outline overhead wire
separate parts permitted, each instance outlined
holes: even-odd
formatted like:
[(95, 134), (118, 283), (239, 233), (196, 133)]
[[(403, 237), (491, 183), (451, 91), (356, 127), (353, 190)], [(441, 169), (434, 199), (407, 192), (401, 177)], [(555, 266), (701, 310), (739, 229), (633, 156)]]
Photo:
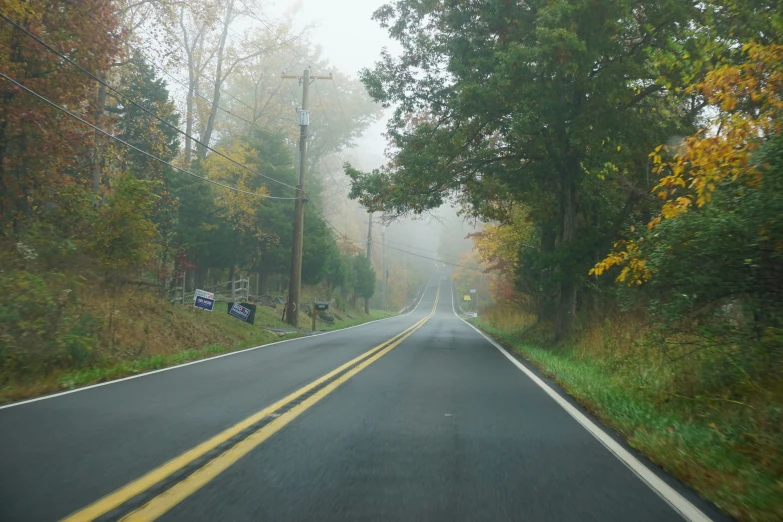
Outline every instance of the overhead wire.
[(336, 84), (333, 79), (333, 87), (335, 91), (338, 104), (342, 116), (342, 120), (346, 128), (349, 138), (351, 134), (350, 128), (348, 125), (347, 121), (341, 102), (339, 94), (339, 90)]
[[(221, 91), (221, 94), (225, 95), (234, 100), (240, 104), (251, 110), (255, 109), (240, 99), (236, 97), (229, 92)], [(143, 32), (149, 36), (154, 42), (160, 43), (155, 36), (147, 29), (141, 26), (139, 26)], [(228, 31), (229, 31), (235, 34), (240, 38), (244, 39), (245, 37), (232, 28), (229, 24), (227, 27)], [(208, 80), (211, 78), (204, 76)], [(215, 105), (212, 101), (211, 104)], [(71, 1), (69, 0), (63, 0), (66, 1)]]
[[(0, 72), (0, 76), (11, 82), (72, 117), (111, 138), (149, 157), (180, 171), (212, 184), (231, 190), (268, 199), (293, 200), (297, 197), (280, 197), (264, 195), (235, 188), (198, 175), (168, 162), (136, 147), (88, 122)], [(85, 69), (71, 60), (59, 53), (5, 16), (0, 14), (4, 19), (23, 31), (50, 50), (115, 92), (123, 96), (136, 106), (148, 113), (163, 123), (169, 125), (167, 122), (107, 84)], [(247, 15), (264, 25), (277, 40), (309, 64), (318, 67), (317, 63), (297, 50), (273, 31), (272, 27), (259, 17), (250, 14), (251, 8), (242, 0), (238, 0), (248, 11)], [(412, 252), (385, 244), (391, 242), (411, 248), (437, 253), (436, 252), (386, 239), (385, 243), (379, 242), (382, 246), (418, 257), (458, 267), (475, 270), (480, 270), (455, 263), (451, 263)], [(296, 190), (293, 186), (254, 171), (204, 144), (192, 136), (189, 136), (193, 141), (233, 163), (262, 177)], [(256, 124), (233, 113), (201, 95), (193, 93), (198, 97), (230, 115), (255, 127)], [(335, 227), (326, 217), (322, 211), (310, 201), (313, 207), (336, 234), (350, 241), (356, 242)], [(341, 115), (341, 119), (349, 135), (350, 130), (341, 101), (338, 89), (335, 82), (334, 86), (336, 98)], [(181, 81), (150, 60), (147, 60), (156, 68), (182, 86), (189, 87)], [(221, 92), (242, 105), (253, 110), (250, 106), (238, 98), (227, 92)], [(316, 84), (316, 90), (321, 107), (325, 110), (325, 105), (319, 89)], [(298, 103), (289, 84), (289, 88), (294, 104)], [(245, 38), (230, 27), (228, 29), (241, 38)], [(131, 48), (143, 55), (140, 51), (129, 44)], [(89, 11), (82, 9), (90, 16), (95, 19)], [(182, 135), (188, 135), (177, 129)], [(108, 32), (109, 28), (102, 24)]]
[[(451, 265), (468, 269), (474, 269), (458, 263), (451, 263), (405, 250), (388, 245), (387, 243), (394, 243), (409, 248), (421, 250), (439, 255), (441, 255), (435, 251), (387, 239), (379, 242), (373, 241), (373, 245), (378, 244), (385, 247), (419, 257)], [(355, 243), (358, 245), (358, 243), (337, 229), (328, 219), (323, 211), (315, 205), (312, 201), (308, 201), (324, 220), (333, 231), (339, 236)], [(319, 104), (324, 111), (325, 105), (316, 83), (316, 92), (319, 100)]]
[(67, 115), (88, 126), (94, 130), (112, 139), (133, 150), (172, 168), (178, 171), (194, 177), (200, 180), (232, 191), (266, 199), (287, 200), (293, 200), (298, 199), (295, 197), (282, 197), (260, 194), (256, 192), (247, 191), (207, 178), (198, 175), (188, 170), (173, 164), (161, 158), (139, 148), (112, 134), (89, 122), (65, 108), (61, 106), (0, 71), (0, 77), (1, 77)]
[[(459, 263), (454, 263), (412, 252), (389, 245), (382, 241), (376, 243), (373, 239), (373, 245), (380, 245), (390, 249), (406, 253), (410, 255), (456, 267), (482, 272), (484, 271), (479, 268), (470, 267)], [(311, 203), (311, 205), (315, 211), (319, 214), (324, 221), (338, 236), (356, 244), (358, 246), (363, 247), (358, 242), (350, 238), (349, 236), (338, 229), (331, 223), (320, 208)]]
[(260, 177), (292, 189), (296, 191), (296, 187), (256, 171), (220, 152), (183, 131), (176, 126), (162, 118), (152, 111), (142, 105), (126, 94), (116, 89), (93, 73), (55, 49), (35, 35), (23, 27), (19, 25), (2, 13), (0, 13), (0, 17), (54, 54), (78, 69), (78, 70), (129, 102), (161, 123), (174, 130), (180, 134), (192, 140), (206, 149), (225, 159), (241, 168), (250, 172)]
[[(351, 132), (342, 105), (339, 94), (339, 90), (337, 87), (336, 82), (333, 77), (333, 85), (337, 98), (338, 105), (342, 116), (342, 120), (350, 137)], [(304, 60), (314, 66), (321, 67), (316, 62), (301, 53), (293, 47), (276, 35), (275, 36), (278, 40), (290, 49), (297, 55)], [(267, 23), (257, 16), (248, 14), (252, 18), (261, 23), (271, 32), (274, 34), (271, 28)], [(248, 11), (252, 11), (243, 0), (239, 0), (245, 7)]]
[[(157, 64), (152, 60), (137, 47), (127, 42), (123, 42), (134, 51), (138, 53), (153, 67), (179, 85), (190, 91), (190, 87), (186, 83), (167, 71), (161, 66)], [(206, 102), (211, 106), (215, 106), (219, 110), (231, 116), (252, 126), (256, 126), (255, 123), (245, 118), (234, 113), (197, 92), (191, 92), (194, 96)], [(85, 13), (110, 34), (112, 30), (97, 18), (88, 10), (72, 0), (62, 0), (65, 2), (73, 5)], [(220, 92), (231, 98), (235, 99), (249, 108), (252, 109), (249, 105), (245, 104), (225, 91)], [(205, 79), (209, 79), (209, 76), (202, 75)], [(150, 34), (148, 31), (144, 30), (145, 34)], [(192, 73), (192, 69), (188, 68)]]
[(277, 35), (269, 24), (254, 14), (250, 14), (252, 10), (245, 2), (244, 0), (239, 0), (240, 2), (248, 11), (247, 16), (257, 21), (266, 27), (275, 37), (277, 39), (291, 50), (298, 56), (304, 60), (314, 66), (318, 67), (319, 65), (311, 59), (301, 53), (278, 36)]

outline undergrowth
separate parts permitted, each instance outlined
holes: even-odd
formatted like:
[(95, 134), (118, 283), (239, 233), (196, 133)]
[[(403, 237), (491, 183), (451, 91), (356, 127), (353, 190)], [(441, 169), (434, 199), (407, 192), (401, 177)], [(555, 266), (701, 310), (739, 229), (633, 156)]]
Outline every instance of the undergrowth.
[[(629, 444), (694, 488), (726, 512), (743, 521), (770, 521), (783, 520), (783, 388), (779, 377), (760, 380), (738, 367), (738, 346), (708, 346), (698, 350), (693, 348), (695, 340), (682, 333), (666, 337), (645, 323), (643, 316), (619, 313), (614, 319), (589, 322), (567, 341), (554, 347), (548, 342), (547, 329), (536, 324), (530, 315), (510, 307), (496, 306), (474, 321), (477, 325), (531, 361), (606, 424), (624, 436)], [(716, 386), (716, 374), (721, 380)]]
[[(72, 270), (39, 272), (22, 269), (0, 270), (0, 291), (5, 297), (0, 303), (0, 403), (27, 398), (136, 374), (253, 346), (303, 335), (299, 333), (278, 333), (264, 329), (289, 327), (281, 319), (282, 309), (258, 305), (254, 326), (227, 315), (226, 303), (217, 303), (212, 313), (189, 306), (174, 305), (157, 295), (154, 288), (131, 285), (108, 285), (99, 278), (85, 277)], [(331, 326), (319, 320), (317, 329), (337, 329), (392, 315), (373, 309), (369, 315), (357, 313), (352, 319), (343, 314)], [(300, 328), (310, 330), (309, 318), (300, 317)]]

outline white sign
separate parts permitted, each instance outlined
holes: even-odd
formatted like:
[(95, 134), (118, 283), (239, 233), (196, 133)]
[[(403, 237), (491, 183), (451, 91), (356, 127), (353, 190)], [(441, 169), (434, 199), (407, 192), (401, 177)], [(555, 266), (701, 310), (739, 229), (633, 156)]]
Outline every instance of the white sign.
[(299, 110), (297, 111), (298, 119), (298, 124), (301, 126), (309, 126), (309, 118), (310, 112), (307, 110)]
[(468, 317), (477, 318), (477, 313), (475, 312), (467, 312), (466, 315)]
[(194, 301), (195, 301), (197, 297), (202, 297), (214, 300), (214, 293), (208, 292), (203, 290), (197, 289), (195, 292), (194, 297)]
[(473, 294), (477, 293), (476, 292), (476, 289), (470, 289), (470, 293)]

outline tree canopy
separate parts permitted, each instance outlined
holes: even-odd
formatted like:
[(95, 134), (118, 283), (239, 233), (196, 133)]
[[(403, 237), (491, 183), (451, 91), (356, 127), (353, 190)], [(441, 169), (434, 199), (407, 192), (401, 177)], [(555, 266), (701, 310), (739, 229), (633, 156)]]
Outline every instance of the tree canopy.
[[(388, 129), (392, 148), (389, 166), (366, 174), (347, 165), (353, 196), (370, 209), (396, 215), (419, 214), (453, 200), (468, 215), (508, 224), (521, 206), (533, 225), (532, 247), (518, 253), (526, 281), (536, 272), (538, 283), (530, 286), (543, 318), (554, 322), (558, 338), (568, 332), (575, 320), (578, 294), (595, 288), (587, 274), (638, 213), (652, 215), (657, 205), (649, 193), (656, 183), (651, 150), (697, 131), (709, 100), (691, 85), (701, 82), (716, 62), (743, 61), (736, 51), (738, 19), (726, 15), (727, 9), (750, 14), (769, 10), (773, 2), (742, 6), (732, 2), (640, 1), (612, 0), (598, 3), (572, 0), (509, 2), (491, 0), (460, 5), (399, 0), (383, 6), (373, 16), (403, 48), (399, 57), (385, 52), (373, 68), (362, 71), (362, 80), (375, 100), (396, 108)], [(769, 36), (779, 17), (759, 25), (756, 30)]]

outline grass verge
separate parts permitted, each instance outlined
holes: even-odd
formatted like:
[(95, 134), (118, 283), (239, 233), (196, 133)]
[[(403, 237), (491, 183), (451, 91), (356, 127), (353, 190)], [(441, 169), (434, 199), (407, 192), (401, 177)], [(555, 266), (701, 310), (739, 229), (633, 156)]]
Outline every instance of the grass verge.
[(392, 317), (398, 314), (394, 312), (384, 311), (382, 310), (370, 309), (370, 313), (366, 316), (363, 312), (359, 315), (349, 318), (345, 313), (340, 313), (342, 319), (336, 319), (333, 325), (329, 325), (319, 321), (317, 328), (329, 331), (355, 326), (368, 322)]
[[(102, 341), (89, 360), (75, 368), (52, 365), (47, 368), (41, 366), (27, 372), (0, 375), (0, 404), (20, 400), (108, 381), (282, 340), (303, 337), (302, 333), (277, 333), (264, 329), (268, 327), (284, 328), (289, 326), (280, 319), (282, 310), (258, 305), (254, 326), (227, 315), (224, 303), (219, 303), (213, 313), (186, 306), (171, 305), (144, 294), (135, 294), (132, 307), (123, 305), (122, 309), (131, 309), (134, 313), (115, 314), (112, 320), (112, 331), (100, 331)], [(352, 319), (346, 317), (329, 326), (319, 320), (318, 329), (336, 330), (396, 315), (378, 310), (371, 310), (369, 315), (359, 313)], [(310, 324), (301, 320), (300, 326), (307, 328)], [(97, 303), (91, 309), (98, 309)]]
[[(696, 490), (724, 511), (742, 521), (783, 521), (783, 479), (780, 448), (776, 443), (747, 437), (740, 422), (723, 422), (724, 416), (706, 411), (696, 411), (684, 401), (659, 401), (618, 369), (615, 359), (585, 356), (576, 346), (544, 349), (527, 341), (522, 328), (499, 327), (491, 321), (476, 319), (471, 322), (531, 362), (607, 425), (623, 436), (631, 446)], [(764, 448), (763, 452), (755, 451), (754, 445)]]

